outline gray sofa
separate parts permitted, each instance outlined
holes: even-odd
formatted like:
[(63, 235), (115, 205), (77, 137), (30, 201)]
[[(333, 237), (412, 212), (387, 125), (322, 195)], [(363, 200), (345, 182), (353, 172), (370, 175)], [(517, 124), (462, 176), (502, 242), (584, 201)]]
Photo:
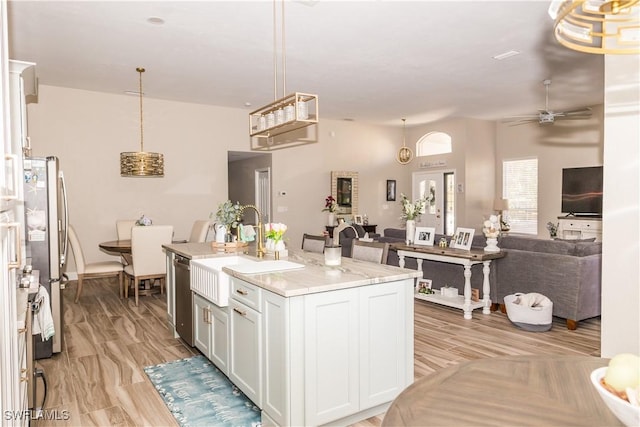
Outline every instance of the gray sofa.
[(503, 309), (503, 298), (507, 295), (519, 292), (527, 293), (532, 292), (540, 293), (550, 298), (553, 303), (553, 315), (566, 319), (568, 329), (576, 329), (578, 321), (601, 315), (601, 274), (602, 244), (598, 242), (552, 240), (545, 240), (513, 235), (506, 235), (499, 240), (499, 245), (507, 256), (497, 262), (497, 300)]
[[(537, 292), (549, 297), (553, 303), (553, 315), (566, 319), (568, 329), (576, 329), (578, 321), (601, 315), (601, 260), (602, 245), (598, 242), (547, 240), (524, 236), (506, 235), (499, 238), (499, 246), (506, 256), (493, 262), (490, 277), (492, 302), (499, 303), (504, 313), (504, 297), (508, 294)], [(462, 294), (464, 280), (460, 266), (426, 260), (423, 264), (424, 277), (432, 280), (432, 286), (437, 289), (445, 285), (456, 286)], [(405, 238), (405, 229), (384, 229), (384, 235), (379, 240), (391, 243), (403, 242)], [(471, 283), (473, 288), (482, 289), (482, 265), (472, 267)], [(484, 235), (474, 236), (472, 247), (480, 249), (486, 245)], [(397, 252), (390, 250), (387, 264), (398, 265)], [(417, 265), (415, 259), (408, 259), (406, 267), (415, 269)], [(435, 243), (443, 236), (436, 235)]]

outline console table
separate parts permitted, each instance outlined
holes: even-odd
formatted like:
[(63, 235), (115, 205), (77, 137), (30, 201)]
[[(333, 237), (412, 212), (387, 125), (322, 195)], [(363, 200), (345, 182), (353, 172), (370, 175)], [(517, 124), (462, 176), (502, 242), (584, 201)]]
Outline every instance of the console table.
[[(433, 246), (421, 246), (396, 243), (390, 245), (390, 249), (395, 249), (399, 257), (399, 267), (405, 268), (405, 257), (417, 258), (417, 270), (422, 271), (422, 260), (427, 260), (457, 264), (463, 266), (464, 281), (464, 296), (448, 297), (436, 294), (426, 294), (416, 293), (415, 298), (420, 299), (456, 308), (463, 309), (464, 319), (472, 319), (472, 310), (482, 307), (484, 314), (490, 314), (490, 286), (489, 277), (491, 261), (505, 256), (505, 252), (487, 252), (477, 249), (466, 250), (450, 248), (444, 248)], [(471, 266), (483, 263), (483, 297), (481, 301), (475, 302), (471, 301)]]

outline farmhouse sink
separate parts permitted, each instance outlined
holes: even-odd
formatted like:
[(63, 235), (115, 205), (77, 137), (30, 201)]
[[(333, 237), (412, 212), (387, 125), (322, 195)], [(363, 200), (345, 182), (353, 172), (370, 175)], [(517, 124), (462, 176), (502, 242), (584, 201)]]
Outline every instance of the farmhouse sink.
[(228, 256), (224, 257), (219, 257), (191, 260), (191, 289), (222, 308), (228, 306), (228, 302), (230, 290), (230, 285), (229, 276), (223, 270), (223, 266), (239, 273), (246, 274), (268, 273), (273, 272), (304, 268), (303, 264), (296, 263), (285, 260), (259, 260), (241, 256)]

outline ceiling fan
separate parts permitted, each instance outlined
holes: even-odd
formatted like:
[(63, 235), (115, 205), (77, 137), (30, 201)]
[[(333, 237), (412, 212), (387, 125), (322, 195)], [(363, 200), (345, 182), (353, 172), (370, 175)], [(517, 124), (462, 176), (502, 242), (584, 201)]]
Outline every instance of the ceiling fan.
[(592, 114), (591, 108), (587, 107), (573, 110), (563, 111), (553, 111), (549, 109), (549, 88), (552, 80), (548, 79), (543, 81), (546, 93), (545, 96), (545, 108), (540, 110), (537, 114), (524, 115), (520, 116), (513, 116), (502, 120), (506, 123), (511, 123), (511, 126), (536, 122), (540, 125), (550, 125), (559, 120), (577, 120), (590, 118)]

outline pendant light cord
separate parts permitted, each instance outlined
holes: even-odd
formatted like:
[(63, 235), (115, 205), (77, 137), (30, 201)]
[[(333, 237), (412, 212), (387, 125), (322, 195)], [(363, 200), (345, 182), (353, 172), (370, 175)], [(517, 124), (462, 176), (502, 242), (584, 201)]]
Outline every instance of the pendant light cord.
[(142, 77), (142, 73), (145, 72), (145, 68), (139, 67), (135, 70), (139, 72), (139, 94), (140, 116), (140, 140), (141, 152), (144, 152), (143, 143), (144, 138), (143, 137), (143, 96)]
[(406, 147), (406, 119), (403, 118), (402, 120), (403, 122), (403, 147)]
[[(281, 37), (282, 71), (282, 97), (286, 96), (286, 56), (285, 33), (285, 19), (284, 0), (281, 0)], [(277, 86), (278, 82), (277, 51), (277, 0), (273, 0), (273, 37), (274, 53), (273, 57), (274, 67), (274, 100), (278, 100), (278, 93)]]

